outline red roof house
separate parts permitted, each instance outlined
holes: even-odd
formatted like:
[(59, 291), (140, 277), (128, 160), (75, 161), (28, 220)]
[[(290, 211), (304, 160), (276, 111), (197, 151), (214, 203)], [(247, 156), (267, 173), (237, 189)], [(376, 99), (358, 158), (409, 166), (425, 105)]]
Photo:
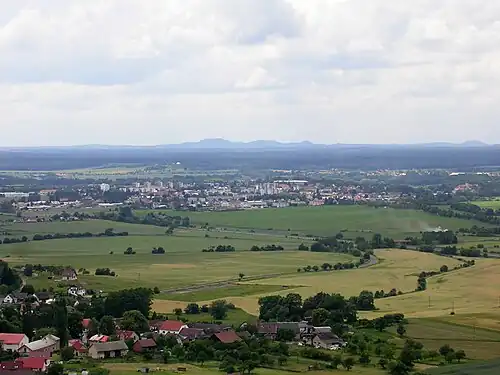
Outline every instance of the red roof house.
[(214, 340), (224, 344), (230, 344), (236, 342), (238, 342), (242, 340), (236, 333), (235, 331), (231, 330), (227, 331), (225, 331), (213, 334), (212, 337)]
[(45, 372), (47, 368), (48, 362), (51, 362), (45, 358), (41, 357), (19, 357), (21, 358), (17, 358), (15, 362), (19, 364), (23, 369), (27, 369), (35, 371)]
[(165, 320), (161, 325), (159, 329), (159, 333), (162, 334), (177, 334), (184, 328), (188, 328), (188, 327), (184, 322), (175, 320)]
[(74, 349), (74, 352), (76, 356), (84, 356), (87, 354), (88, 350), (81, 340), (75, 339), (73, 340), (69, 340), (68, 345)]
[(23, 346), (27, 344), (28, 344), (29, 340), (27, 336), (23, 334), (7, 333), (0, 333), (0, 342), (3, 350), (8, 350), (17, 351)]
[(133, 331), (123, 330), (119, 330), (116, 332), (116, 336), (118, 336), (120, 340), (126, 341), (133, 340), (135, 343), (138, 339), (139, 341), (139, 336)]
[(152, 339), (142, 339), (135, 342), (135, 343), (132, 348), (132, 350), (136, 353), (143, 353), (145, 352), (154, 350), (157, 346), (155, 341)]

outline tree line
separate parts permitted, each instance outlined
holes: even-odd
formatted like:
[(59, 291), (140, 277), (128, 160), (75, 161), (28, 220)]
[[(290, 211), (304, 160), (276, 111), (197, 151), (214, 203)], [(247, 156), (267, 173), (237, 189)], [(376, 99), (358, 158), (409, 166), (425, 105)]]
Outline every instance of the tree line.
[[(102, 237), (128, 236), (130, 234), (126, 231), (122, 232), (116, 232), (111, 228), (104, 231), (105, 232), (96, 233), (94, 234), (90, 232), (75, 232), (65, 233), (43, 234), (34, 234), (31, 241), (39, 241), (59, 239), (83, 238)], [(20, 238), (12, 238), (6, 237), (2, 240), (0, 240), (0, 244), (8, 244), (28, 242), (29, 240), (27, 236), (23, 236)]]
[(235, 252), (236, 250), (234, 246), (230, 245), (218, 245), (216, 246), (211, 246), (208, 248), (203, 249), (202, 252)]
[(261, 251), (283, 251), (284, 249), (284, 247), (280, 245), (277, 245), (274, 244), (270, 245), (260, 246), (255, 245), (250, 248), (250, 251), (258, 252)]

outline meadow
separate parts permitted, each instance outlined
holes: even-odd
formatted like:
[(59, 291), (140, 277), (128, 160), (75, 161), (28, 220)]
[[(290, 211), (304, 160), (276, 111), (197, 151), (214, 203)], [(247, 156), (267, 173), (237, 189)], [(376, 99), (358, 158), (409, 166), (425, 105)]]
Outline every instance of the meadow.
[[(346, 236), (351, 237), (361, 236), (370, 237), (374, 233), (378, 233), (398, 239), (403, 239), (408, 236), (439, 227), (455, 230), (464, 227), (470, 227), (474, 224), (481, 223), (462, 219), (441, 217), (415, 210), (405, 210), (386, 208), (375, 208), (367, 206), (355, 205), (351, 206), (295, 207), (271, 209), (260, 209), (240, 211), (210, 212), (190, 212), (162, 211), (168, 214), (188, 216), (193, 223), (200, 225), (207, 224), (214, 227), (227, 228), (235, 228), (243, 230), (275, 231), (328, 236), (344, 230)], [(149, 211), (138, 211), (143, 214)]]
[(492, 199), (492, 200), (472, 201), (471, 203), (480, 207), (485, 208), (500, 209), (500, 199)]
[[(79, 281), (88, 287), (105, 290), (111, 290), (140, 285), (152, 288), (156, 286), (163, 290), (193, 285), (224, 281), (236, 281), (240, 272), (247, 278), (258, 278), (295, 273), (299, 266), (352, 261), (356, 259), (348, 255), (327, 253), (305, 253), (297, 250), (298, 246), (303, 240), (285, 236), (211, 231), (209, 238), (202, 230), (176, 230), (173, 236), (164, 235), (163, 228), (151, 226), (93, 221), (72, 223), (50, 223), (20, 224), (17, 234), (48, 233), (57, 228), (59, 232), (86, 231), (97, 232), (113, 226), (116, 231), (127, 230), (132, 234), (125, 237), (111, 237), (62, 239), (0, 245), (0, 256), (13, 265), (35, 264), (52, 265), (71, 265), (77, 269), (84, 268), (90, 271), (91, 275), (80, 276)], [(274, 252), (249, 252), (253, 245), (261, 245), (274, 244), (283, 246), (286, 251)], [(235, 246), (236, 252), (222, 253), (201, 252), (205, 248), (219, 245), (230, 245)], [(118, 277), (94, 276), (94, 269), (107, 267), (116, 272)], [(45, 274), (30, 281), (36, 285), (46, 287), (52, 283)], [(163, 247), (167, 253), (162, 255), (151, 254), (152, 247)], [(129, 246), (137, 253), (131, 256), (122, 254)], [(247, 291), (237, 291), (235, 295), (253, 293), (250, 287)]]

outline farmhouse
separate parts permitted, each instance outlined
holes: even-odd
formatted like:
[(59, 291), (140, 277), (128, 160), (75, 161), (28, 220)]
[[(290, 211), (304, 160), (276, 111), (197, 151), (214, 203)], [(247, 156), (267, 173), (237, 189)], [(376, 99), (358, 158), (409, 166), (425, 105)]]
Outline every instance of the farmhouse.
[(312, 345), (317, 348), (328, 349), (332, 349), (337, 348), (344, 345), (344, 343), (342, 339), (335, 335), (330, 332), (328, 333), (319, 333), (315, 335), (312, 339)]
[(132, 340), (135, 343), (138, 339), (139, 341), (139, 336), (133, 331), (123, 330), (119, 330), (116, 332), (116, 336), (121, 340), (126, 341)]
[(132, 348), (132, 350), (136, 353), (143, 353), (155, 350), (157, 345), (156, 346), (156, 342), (152, 339), (141, 339), (137, 341), (136, 341)]
[(184, 328), (188, 328), (188, 326), (184, 323), (180, 321), (172, 320), (167, 320), (163, 322), (159, 328), (159, 333), (163, 335), (171, 334), (175, 334), (178, 335), (180, 331)]
[(50, 360), (46, 358), (40, 357), (35, 357), (27, 358), (25, 357), (21, 357), (15, 360), (15, 361), (21, 368), (38, 372), (44, 372), (46, 371), (49, 364), (50, 364)]
[(241, 341), (242, 339), (237, 335), (235, 331), (231, 330), (227, 331), (216, 333), (212, 335), (212, 340), (225, 344), (229, 344)]
[(55, 352), (60, 351), (60, 340), (58, 337), (49, 334), (42, 338), (42, 339), (31, 342), (25, 344), (19, 349), (19, 353), (26, 355), (30, 357), (35, 357), (45, 356), (49, 357)]
[(87, 355), (88, 351), (87, 349), (81, 340), (75, 339), (73, 340), (69, 340), (68, 345), (74, 349), (74, 355), (77, 357), (82, 357)]
[(62, 280), (71, 281), (77, 280), (77, 274), (74, 268), (66, 268), (61, 272)]
[(88, 354), (91, 358), (96, 359), (100, 359), (121, 357), (125, 356), (128, 352), (128, 347), (124, 341), (113, 341), (115, 342), (97, 343), (93, 343), (88, 350)]
[(203, 329), (195, 328), (182, 328), (178, 335), (178, 336), (182, 342), (187, 341), (192, 341), (198, 339), (206, 338), (208, 336), (207, 335)]
[(21, 347), (30, 342), (27, 336), (23, 334), (4, 333), (0, 333), (0, 342), (3, 350), (10, 350), (16, 352), (18, 352)]
[(94, 335), (88, 339), (89, 343), (104, 343), (109, 341), (110, 339), (110, 337), (106, 335), (97, 334), (95, 335)]

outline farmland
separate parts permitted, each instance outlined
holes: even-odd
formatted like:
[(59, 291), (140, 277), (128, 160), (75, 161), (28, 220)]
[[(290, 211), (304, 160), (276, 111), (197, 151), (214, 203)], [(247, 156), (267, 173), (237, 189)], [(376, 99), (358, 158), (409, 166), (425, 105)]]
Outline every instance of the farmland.
[(498, 199), (492, 199), (492, 200), (472, 201), (471, 203), (480, 207), (483, 208), (500, 209), (500, 200)]
[[(205, 237), (205, 232), (198, 230), (177, 230), (173, 236), (166, 236), (161, 227), (93, 221), (72, 223), (42, 223), (13, 225), (16, 235), (50, 232), (57, 227), (60, 232), (85, 231), (101, 231), (111, 226), (117, 230), (128, 230), (131, 234), (125, 237), (107, 237), (32, 241), (14, 244), (4, 244), (0, 246), (0, 256), (14, 265), (18, 264), (71, 265), (76, 268), (85, 268), (92, 272), (99, 267), (107, 267), (118, 273), (117, 277), (85, 275), (80, 277), (82, 283), (90, 287), (108, 290), (118, 289), (139, 284), (149, 287), (157, 287), (164, 289), (228, 280), (237, 279), (239, 273), (243, 273), (246, 278), (295, 273), (297, 268), (305, 265), (304, 253), (296, 250), (302, 240), (282, 236), (242, 233), (233, 233), (211, 232), (210, 237)], [(347, 255), (324, 253), (307, 253), (307, 264), (338, 263), (356, 259)], [(267, 244), (281, 245), (286, 251), (274, 252), (253, 252), (247, 251), (254, 245), (265, 245)], [(228, 253), (214, 253), (202, 252), (202, 249), (219, 245), (233, 245), (237, 251)], [(50, 284), (45, 275), (40, 275), (37, 280), (32, 281), (46, 287)], [(167, 252), (163, 255), (155, 255), (150, 252), (153, 247), (163, 247)], [(132, 247), (137, 254), (131, 255), (122, 254), (127, 247)]]
[[(258, 230), (279, 231), (305, 234), (322, 235), (330, 235), (343, 231), (350, 237), (361, 236), (370, 236), (374, 233), (380, 233), (398, 239), (424, 231), (440, 227), (454, 230), (482, 223), (460, 219), (435, 216), (424, 212), (413, 210), (402, 210), (354, 205), (356, 206), (339, 206), (305, 207), (224, 212), (186, 212), (181, 214), (190, 217), (192, 222), (199, 225), (208, 224), (213, 227), (234, 228), (245, 230)], [(171, 211), (163, 211), (168, 214), (179, 215), (179, 212)], [(148, 211), (141, 211), (142, 215)]]

